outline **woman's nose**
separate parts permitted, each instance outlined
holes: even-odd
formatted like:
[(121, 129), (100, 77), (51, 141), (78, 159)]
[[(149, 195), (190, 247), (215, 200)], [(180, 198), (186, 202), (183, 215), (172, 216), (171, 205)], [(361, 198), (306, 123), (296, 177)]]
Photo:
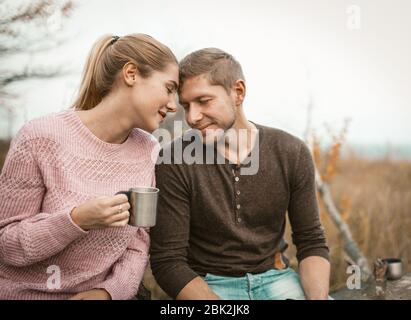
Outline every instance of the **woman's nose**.
[(176, 112), (177, 108), (177, 104), (175, 99), (174, 98), (170, 99), (170, 100), (166, 106), (167, 107), (167, 111), (170, 112)]

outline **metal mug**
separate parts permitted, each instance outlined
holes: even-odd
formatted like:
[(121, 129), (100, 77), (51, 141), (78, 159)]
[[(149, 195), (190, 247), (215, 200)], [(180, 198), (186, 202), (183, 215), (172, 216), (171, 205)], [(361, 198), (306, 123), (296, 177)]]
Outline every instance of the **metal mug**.
[(388, 280), (396, 280), (401, 278), (402, 276), (402, 263), (401, 259), (393, 258), (386, 258), (388, 259), (383, 259), (384, 262), (387, 262), (387, 267), (386, 276)]
[(129, 224), (133, 226), (140, 227), (153, 227), (156, 223), (157, 209), (157, 205), (159, 189), (152, 187), (134, 187), (126, 191), (120, 191), (115, 194), (124, 194), (126, 195), (131, 206), (129, 210), (130, 213)]

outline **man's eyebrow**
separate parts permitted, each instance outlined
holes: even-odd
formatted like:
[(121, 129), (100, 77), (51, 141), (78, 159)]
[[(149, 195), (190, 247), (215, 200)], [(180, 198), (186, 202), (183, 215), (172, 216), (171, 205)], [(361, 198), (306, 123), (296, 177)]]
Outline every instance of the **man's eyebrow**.
[[(190, 100), (193, 101), (199, 101), (204, 98), (212, 98), (212, 95), (210, 94), (204, 94), (197, 96)], [(185, 101), (180, 98), (179, 100), (180, 104), (189, 103)]]
[(201, 95), (200, 95), (193, 99), (193, 101), (199, 101), (205, 98), (211, 98), (214, 96), (210, 94), (203, 94)]

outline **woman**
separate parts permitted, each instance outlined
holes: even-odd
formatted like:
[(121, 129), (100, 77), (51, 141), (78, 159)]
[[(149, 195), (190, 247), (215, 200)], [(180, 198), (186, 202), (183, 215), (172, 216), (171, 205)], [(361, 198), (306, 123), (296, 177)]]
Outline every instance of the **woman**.
[(146, 230), (128, 225), (130, 206), (125, 195), (114, 195), (117, 191), (136, 186), (152, 186), (154, 182), (154, 165), (151, 156), (157, 145), (148, 132), (156, 130), (168, 111), (175, 112), (175, 100), (178, 83), (178, 65), (175, 57), (169, 48), (147, 35), (134, 34), (122, 37), (105, 36), (98, 40), (92, 49), (85, 68), (79, 95), (74, 104), (74, 108), (31, 121), (22, 128), (12, 142), (0, 178), (0, 299), (130, 299), (135, 295), (146, 267), (149, 243), (149, 237)]

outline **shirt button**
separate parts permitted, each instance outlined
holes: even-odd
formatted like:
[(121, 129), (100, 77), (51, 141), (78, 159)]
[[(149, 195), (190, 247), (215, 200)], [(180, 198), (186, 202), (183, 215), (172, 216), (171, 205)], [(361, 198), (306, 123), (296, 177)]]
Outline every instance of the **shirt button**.
[(238, 182), (239, 181), (239, 177), (235, 177), (235, 181)]
[(241, 207), (240, 203), (239, 205), (238, 203), (236, 207), (238, 208), (236, 209), (238, 209), (242, 208)]
[(237, 191), (237, 195), (240, 195), (240, 191)]
[(237, 223), (238, 221), (240, 223), (242, 220), (239, 216), (237, 219)]

